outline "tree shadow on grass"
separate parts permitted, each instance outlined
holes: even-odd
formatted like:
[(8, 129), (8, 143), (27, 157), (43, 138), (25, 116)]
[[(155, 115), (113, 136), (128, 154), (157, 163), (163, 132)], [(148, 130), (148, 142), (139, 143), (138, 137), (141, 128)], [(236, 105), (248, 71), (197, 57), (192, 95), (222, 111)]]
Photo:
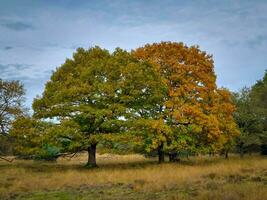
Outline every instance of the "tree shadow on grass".
[(134, 162), (132, 161), (128, 163), (119, 163), (121, 162), (115, 163), (100, 163), (97, 168), (86, 168), (85, 163), (83, 164), (61, 164), (56, 162), (38, 161), (24, 161), (20, 162), (20, 161), (12, 163), (0, 163), (0, 170), (9, 169), (20, 169), (31, 172), (59, 172), (64, 172), (72, 170), (84, 171), (93, 170), (107, 170), (122, 169), (120, 170), (129, 169), (133, 169), (144, 168), (158, 164), (157, 162), (152, 160), (153, 161), (138, 161)]
[[(111, 170), (118, 169), (122, 170), (133, 169), (140, 169), (149, 167), (154, 166), (171, 165), (194, 166), (204, 166), (223, 162), (227, 162), (227, 160), (221, 157), (214, 157), (208, 158), (210, 157), (201, 158), (195, 157), (191, 157), (188, 159), (182, 159), (178, 162), (168, 162), (168, 160), (162, 164), (158, 164), (157, 160), (154, 158), (143, 161), (139, 161), (121, 162), (118, 159), (118, 162), (113, 161), (109, 163), (107, 162), (102, 163), (100, 161), (97, 168), (87, 168), (85, 165), (86, 163), (68, 164), (67, 160), (65, 164), (54, 162), (44, 161), (22, 160), (17, 160), (11, 163), (0, 162), (0, 170), (5, 169), (22, 169), (31, 172), (37, 172), (35, 173), (42, 172), (65, 172), (71, 170), (85, 171), (86, 170)], [(229, 159), (232, 160), (238, 159), (237, 156)]]

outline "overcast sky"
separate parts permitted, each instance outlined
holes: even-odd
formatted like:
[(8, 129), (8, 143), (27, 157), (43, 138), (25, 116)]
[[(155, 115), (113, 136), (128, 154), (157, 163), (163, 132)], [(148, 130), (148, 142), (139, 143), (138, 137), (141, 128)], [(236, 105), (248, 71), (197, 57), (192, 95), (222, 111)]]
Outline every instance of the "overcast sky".
[(250, 86), (263, 76), (264, 72), (267, 68), (267, 0), (261, 0), (228, 0), (187, 1), (181, 0), (98, 0), (92, 1), (86, 0), (0, 0), (0, 78), (21, 80), (27, 90), (27, 99), (26, 104), (30, 107), (33, 98), (43, 91), (45, 82), (49, 79), (53, 70), (64, 62), (66, 58), (70, 58), (77, 47), (87, 48), (91, 46), (98, 45), (111, 51), (118, 46), (124, 49), (130, 50), (148, 43), (164, 41), (181, 41), (188, 45), (198, 44), (202, 50), (206, 51), (214, 57), (218, 86), (223, 86), (235, 91), (245, 86)]

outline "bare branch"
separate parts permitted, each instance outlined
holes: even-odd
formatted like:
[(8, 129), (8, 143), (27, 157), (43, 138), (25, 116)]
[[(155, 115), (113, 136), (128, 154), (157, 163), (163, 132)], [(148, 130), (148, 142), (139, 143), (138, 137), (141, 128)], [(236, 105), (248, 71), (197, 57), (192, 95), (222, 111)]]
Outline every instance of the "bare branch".
[(0, 156), (0, 160), (3, 160), (7, 162), (11, 162), (9, 163), (14, 162), (12, 161), (16, 158), (11, 159), (7, 159), (3, 157)]

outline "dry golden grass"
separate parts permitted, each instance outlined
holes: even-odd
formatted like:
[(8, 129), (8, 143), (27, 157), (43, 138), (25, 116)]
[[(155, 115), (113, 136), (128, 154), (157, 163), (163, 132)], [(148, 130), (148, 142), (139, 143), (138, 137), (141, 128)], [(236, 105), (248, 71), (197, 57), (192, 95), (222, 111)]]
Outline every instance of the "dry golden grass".
[[(106, 154), (102, 155), (98, 155), (98, 161), (100, 168), (94, 169), (85, 169), (83, 166), (86, 160), (86, 155), (83, 154), (69, 160), (65, 159), (61, 159), (56, 163), (18, 160), (10, 164), (4, 162), (0, 162), (0, 198), (15, 198), (15, 196), (21, 194), (25, 195), (36, 192), (65, 191), (85, 190), (89, 193), (94, 189), (99, 189), (103, 190), (113, 188), (109, 196), (110, 198), (123, 187), (125, 187), (118, 198), (125, 199), (124, 193), (130, 190), (134, 193), (152, 194), (151, 195), (141, 197), (149, 199), (158, 194), (158, 199), (219, 199), (249, 199), (262, 200), (267, 199), (267, 159), (259, 156), (240, 159), (237, 157), (233, 157), (228, 160), (217, 157), (202, 157), (192, 158), (188, 161), (184, 161), (181, 163), (167, 163), (158, 165), (155, 159), (149, 159), (139, 155), (130, 155), (122, 156)], [(140, 199), (137, 194), (132, 199)]]

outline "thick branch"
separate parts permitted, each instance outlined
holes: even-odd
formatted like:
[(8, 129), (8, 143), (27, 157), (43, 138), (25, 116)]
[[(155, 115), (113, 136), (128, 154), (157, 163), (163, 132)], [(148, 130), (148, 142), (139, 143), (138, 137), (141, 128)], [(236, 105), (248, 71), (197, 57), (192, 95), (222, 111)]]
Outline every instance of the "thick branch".
[(10, 160), (0, 156), (0, 159), (5, 161), (8, 162), (13, 162), (14, 158), (12, 159), (10, 159)]

